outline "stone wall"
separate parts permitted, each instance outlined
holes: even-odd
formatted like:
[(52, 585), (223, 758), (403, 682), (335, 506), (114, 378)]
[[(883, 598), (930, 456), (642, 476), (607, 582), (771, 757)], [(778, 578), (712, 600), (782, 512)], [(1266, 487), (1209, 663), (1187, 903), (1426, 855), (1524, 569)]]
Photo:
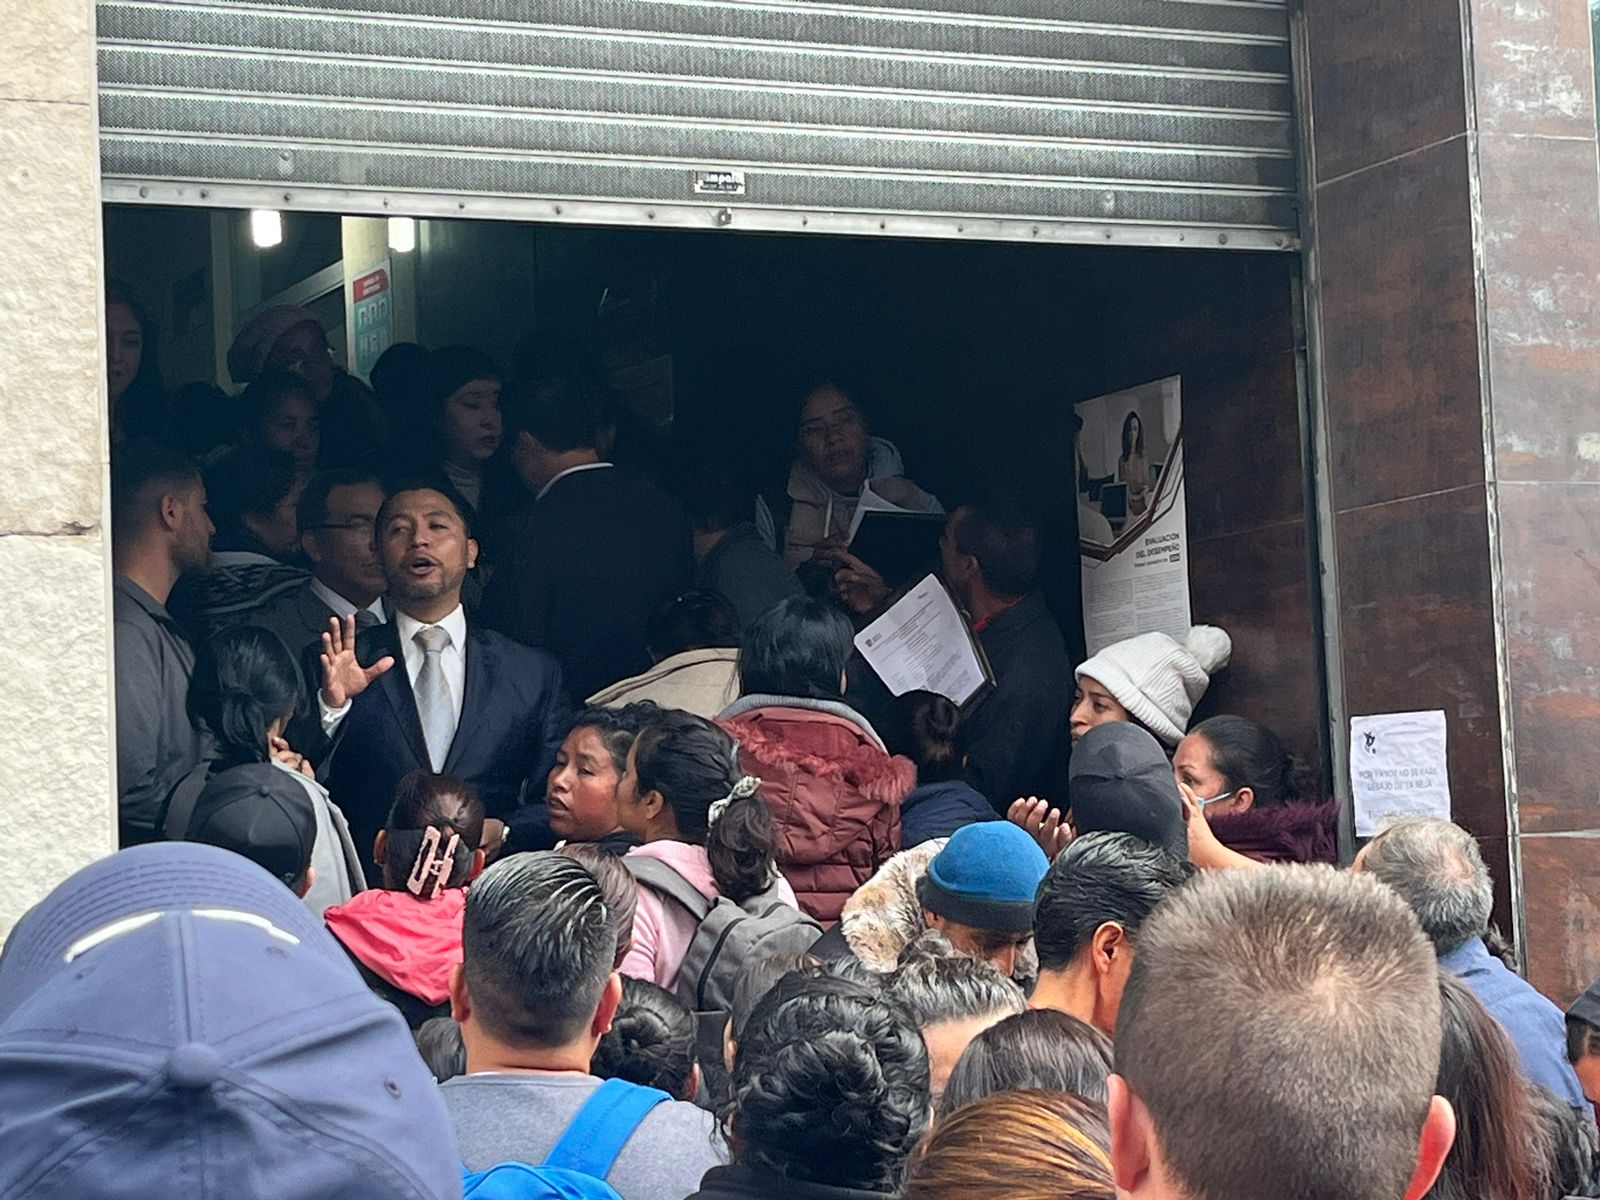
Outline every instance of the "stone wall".
[(69, 872), (115, 846), (114, 730), (111, 679), (110, 561), (108, 540), (100, 215), (92, 3), (88, 0), (0, 0), (0, 282), (0, 622), (6, 645), (0, 668), (0, 843), (6, 846), (7, 882), (0, 890), (0, 932)]

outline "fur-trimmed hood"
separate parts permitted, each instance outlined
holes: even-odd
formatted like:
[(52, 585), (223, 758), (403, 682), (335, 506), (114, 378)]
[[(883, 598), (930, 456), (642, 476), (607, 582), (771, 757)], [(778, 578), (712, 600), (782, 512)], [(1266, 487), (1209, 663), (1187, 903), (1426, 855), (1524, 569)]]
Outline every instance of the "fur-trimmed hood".
[(1222, 844), (1259, 862), (1338, 863), (1337, 835), (1338, 803), (1331, 800), (1294, 802), (1264, 807), (1255, 807), (1242, 813), (1217, 816), (1208, 819), (1213, 832)]
[[(840, 930), (850, 950), (865, 968), (880, 973), (892, 972), (905, 945), (926, 930), (918, 887), (934, 858), (942, 851), (948, 839), (939, 837), (894, 855), (846, 902), (840, 920)], [(1018, 980), (1036, 978), (1038, 971), (1037, 955), (1031, 939), (1017, 957), (1015, 976)]]
[(773, 811), (787, 861), (824, 861), (857, 836), (885, 807), (897, 809), (916, 784), (916, 766), (907, 758), (887, 754), (868, 725), (831, 712), (806, 708), (762, 706), (723, 716), (722, 723), (739, 743), (746, 768), (762, 779), (761, 794)]

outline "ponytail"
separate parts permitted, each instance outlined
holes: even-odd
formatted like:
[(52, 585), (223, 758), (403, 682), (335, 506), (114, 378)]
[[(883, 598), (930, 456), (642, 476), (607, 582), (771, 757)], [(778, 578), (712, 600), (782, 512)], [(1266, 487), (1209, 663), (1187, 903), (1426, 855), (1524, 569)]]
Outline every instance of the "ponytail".
[(456, 777), (417, 770), (401, 779), (385, 826), (386, 842), (383, 885), (387, 890), (406, 891), (424, 900), (434, 899), (445, 889), (463, 887), (468, 882), (485, 820), (482, 802), (470, 784)]
[(668, 711), (639, 734), (633, 755), (639, 792), (659, 791), (673, 814), (680, 840), (705, 847), (718, 891), (738, 903), (769, 888), (776, 877), (776, 835), (770, 814), (758, 791), (760, 781), (739, 769), (737, 744), (728, 733), (706, 719), (683, 712)]
[(275, 722), (295, 714), (301, 693), (300, 678), (293, 656), (276, 635), (260, 627), (241, 626), (223, 630), (200, 648), (187, 697), (188, 713), (195, 724), (211, 734), (226, 766), (269, 761), (268, 732)]
[(919, 786), (959, 778), (963, 771), (963, 759), (958, 746), (961, 720), (960, 709), (945, 696), (926, 691), (910, 691), (893, 700), (877, 727), (890, 754), (908, 757), (918, 768), (917, 779)]

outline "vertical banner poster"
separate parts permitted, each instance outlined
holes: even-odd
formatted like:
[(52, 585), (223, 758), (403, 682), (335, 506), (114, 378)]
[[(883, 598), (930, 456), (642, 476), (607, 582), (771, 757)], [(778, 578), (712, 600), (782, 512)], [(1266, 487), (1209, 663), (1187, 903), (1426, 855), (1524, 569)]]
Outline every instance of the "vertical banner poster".
[(1078, 428), (1074, 463), (1082, 569), (1082, 595), (1087, 651), (1092, 655), (1111, 643), (1142, 633), (1163, 631), (1182, 644), (1191, 624), (1185, 490), (1181, 430), (1181, 379), (1173, 377), (1077, 403)]
[(368, 377), (377, 360), (395, 341), (392, 277), (390, 260), (384, 259), (372, 269), (351, 280), (347, 303), (352, 316), (353, 338), (350, 349), (350, 368), (353, 374), (364, 379)]

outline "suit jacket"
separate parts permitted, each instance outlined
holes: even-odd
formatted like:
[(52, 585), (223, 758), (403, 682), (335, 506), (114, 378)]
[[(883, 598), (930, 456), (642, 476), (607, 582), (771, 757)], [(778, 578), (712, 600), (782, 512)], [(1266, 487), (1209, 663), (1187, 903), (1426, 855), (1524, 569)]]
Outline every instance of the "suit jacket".
[[(516, 643), (496, 633), (469, 625), (461, 718), (443, 770), (475, 785), (489, 815), (521, 829), (549, 826), (538, 819), (544, 808), (544, 784), (573, 713), (558, 664), (547, 654)], [(377, 878), (371, 858), (374, 837), (383, 826), (399, 780), (413, 770), (431, 768), (414, 696), (393, 623), (365, 630), (357, 637), (357, 657), (365, 666), (392, 654), (396, 664), (355, 698), (320, 766), (319, 777), (346, 816), (370, 878)], [(525, 786), (532, 813), (523, 813)], [(517, 849), (534, 849), (540, 846), (519, 844)]]
[(515, 523), (483, 605), (482, 620), (518, 640), (554, 654), (574, 695), (588, 696), (613, 683), (637, 675), (650, 666), (644, 637), (647, 618), (660, 603), (688, 586), (691, 568), (689, 532), (681, 504), (648, 482), (619, 468), (583, 470), (562, 478)]

